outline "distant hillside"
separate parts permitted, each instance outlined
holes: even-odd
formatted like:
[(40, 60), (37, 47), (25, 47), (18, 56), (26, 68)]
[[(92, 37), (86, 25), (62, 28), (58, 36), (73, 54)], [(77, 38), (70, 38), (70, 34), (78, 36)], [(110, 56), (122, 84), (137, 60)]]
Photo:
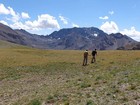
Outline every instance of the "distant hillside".
[(125, 46), (117, 48), (119, 50), (140, 50), (140, 42), (136, 43), (127, 44), (126, 46)]
[(136, 41), (125, 35), (123, 35), (120, 33), (112, 34), (108, 35), (108, 34), (99, 29), (94, 27), (84, 28), (74, 28), (62, 29), (58, 31), (56, 31), (49, 35), (44, 36), (42, 35), (32, 34), (22, 29), (18, 30), (14, 30), (11, 28), (7, 26), (0, 23), (0, 40), (2, 40), (14, 43), (31, 47), (35, 48), (48, 49), (74, 49), (78, 50), (87, 49), (96, 49), (94, 48), (101, 50), (115, 49), (126, 46), (127, 45), (132, 43), (136, 43)]
[(14, 30), (11, 28), (7, 26), (0, 23), (0, 40), (2, 40), (18, 44), (27, 46), (35, 48), (48, 48), (46, 43), (47, 41), (44, 37), (39, 35), (31, 34), (26, 31), (21, 29), (22, 30)]
[(23, 48), (26, 47), (18, 44), (17, 44), (6, 41), (0, 40), (0, 48)]
[(17, 31), (15, 31), (11, 28), (7, 26), (0, 23), (0, 40), (3, 40), (8, 41), (14, 43), (23, 44), (21, 45), (26, 45), (24, 42), (24, 40), (22, 36), (21, 36), (17, 33), (15, 32)]
[(111, 49), (117, 49), (119, 47), (124, 46), (128, 44), (136, 42), (137, 41), (135, 41), (129, 37), (120, 33), (113, 34), (107, 35), (109, 34), (102, 32), (104, 31), (97, 29), (99, 28), (92, 27), (90, 28), (78, 28), (62, 29), (59, 31), (54, 32), (48, 36), (46, 37), (53, 40), (50, 42), (49, 46), (54, 49), (94, 49), (94, 48), (102, 50)]
[(24, 41), (25, 44), (26, 42), (26, 46), (32, 47), (35, 48), (48, 49), (49, 49), (48, 43), (46, 42), (48, 42), (46, 38), (47, 37), (42, 36), (44, 35), (40, 36), (42, 35), (32, 34), (22, 29), (18, 30), (15, 30), (19, 35), (23, 37)]

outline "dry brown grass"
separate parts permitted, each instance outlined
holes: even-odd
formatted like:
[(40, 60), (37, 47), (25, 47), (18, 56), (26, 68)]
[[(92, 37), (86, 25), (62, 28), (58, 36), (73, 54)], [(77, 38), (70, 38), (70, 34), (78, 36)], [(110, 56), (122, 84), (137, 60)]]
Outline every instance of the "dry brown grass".
[[(16, 47), (18, 48), (10, 48), (0, 49), (0, 105), (40, 105), (38, 104), (47, 105), (69, 105), (67, 104), (74, 105), (125, 105), (123, 104), (132, 105), (136, 105), (140, 99), (140, 51), (98, 51), (97, 62), (93, 64), (89, 64), (88, 66), (82, 66), (83, 55), (83, 51), (69, 50), (44, 50)], [(89, 56), (89, 61), (90, 63), (91, 56)]]

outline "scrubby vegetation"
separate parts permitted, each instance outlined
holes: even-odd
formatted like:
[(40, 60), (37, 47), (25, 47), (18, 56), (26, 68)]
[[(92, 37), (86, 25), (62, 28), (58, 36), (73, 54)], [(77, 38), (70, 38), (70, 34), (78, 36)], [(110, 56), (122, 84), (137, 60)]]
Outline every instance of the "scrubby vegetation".
[[(140, 103), (140, 51), (98, 51), (97, 62), (86, 66), (82, 66), (83, 55), (83, 51), (63, 50), (43, 50), (33, 49), (21, 47), (17, 47), (15, 48), (1, 48), (0, 51), (0, 105), (135, 105)], [(90, 61), (91, 56), (89, 56)]]

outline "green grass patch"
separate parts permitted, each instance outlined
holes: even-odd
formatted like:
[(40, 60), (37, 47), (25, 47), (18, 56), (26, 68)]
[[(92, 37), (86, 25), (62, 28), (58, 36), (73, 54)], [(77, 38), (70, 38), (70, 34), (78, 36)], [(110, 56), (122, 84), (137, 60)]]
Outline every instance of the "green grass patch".
[(31, 101), (28, 105), (41, 105), (41, 102), (37, 99), (35, 99)]

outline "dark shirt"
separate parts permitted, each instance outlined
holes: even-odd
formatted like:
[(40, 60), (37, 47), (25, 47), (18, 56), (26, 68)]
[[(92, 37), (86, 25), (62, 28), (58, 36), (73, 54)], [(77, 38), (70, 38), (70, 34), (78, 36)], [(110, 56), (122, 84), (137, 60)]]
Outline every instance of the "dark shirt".
[(92, 56), (94, 56), (98, 53), (96, 51), (92, 51)]

